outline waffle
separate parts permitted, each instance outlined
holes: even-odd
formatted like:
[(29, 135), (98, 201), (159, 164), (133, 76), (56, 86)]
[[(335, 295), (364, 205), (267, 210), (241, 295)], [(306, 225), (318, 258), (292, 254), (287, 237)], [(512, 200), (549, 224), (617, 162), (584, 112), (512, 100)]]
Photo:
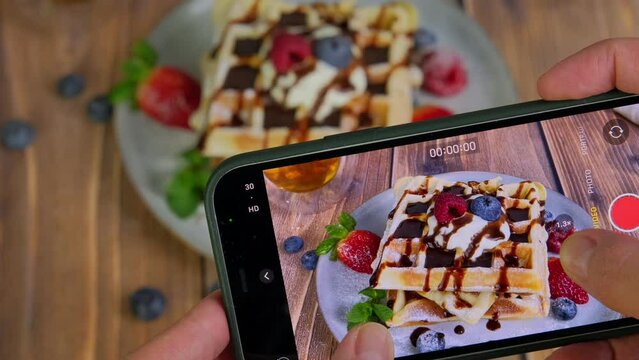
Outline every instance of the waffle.
[[(417, 12), (411, 5), (397, 3), (357, 8), (350, 2), (293, 6), (276, 0), (238, 0), (223, 7), (229, 18), (215, 21), (224, 25), (217, 30), (221, 34), (217, 47), (205, 58), (203, 67), (205, 75), (201, 108), (192, 116), (191, 127), (204, 133), (200, 143), (203, 154), (212, 157), (227, 157), (237, 153), (321, 138), (334, 134), (369, 127), (384, 126), (410, 122), (413, 110), (412, 89), (420, 84), (422, 77), (421, 71), (409, 61), (415, 56), (412, 34), (417, 25)], [(313, 56), (294, 66), (292, 70), (282, 74), (277, 73), (269, 57), (273, 36), (281, 32), (303, 35), (311, 41), (328, 36), (347, 35), (353, 40), (353, 60), (345, 69), (338, 69)]]
[[(394, 314), (387, 326), (407, 326), (457, 320), (475, 323), (482, 318), (520, 319), (547, 316), (549, 308), (549, 296), (546, 242), (548, 235), (543, 225), (543, 219), (546, 191), (542, 184), (528, 181), (514, 184), (502, 184), (500, 178), (477, 182), (451, 182), (433, 177), (418, 177), (399, 179), (394, 189), (398, 202), (390, 214), (379, 252), (372, 266), (375, 270), (371, 279), (371, 286), (377, 289), (389, 290), (389, 301)], [(501, 204), (502, 214), (494, 221), (487, 221), (469, 211), (445, 224), (439, 224), (433, 213), (435, 198), (442, 193), (450, 193), (470, 201), (482, 195), (495, 196)]]

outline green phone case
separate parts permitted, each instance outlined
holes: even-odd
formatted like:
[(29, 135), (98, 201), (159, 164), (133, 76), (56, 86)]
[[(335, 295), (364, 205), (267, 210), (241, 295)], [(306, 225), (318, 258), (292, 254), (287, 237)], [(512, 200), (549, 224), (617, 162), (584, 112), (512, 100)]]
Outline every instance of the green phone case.
[[(580, 100), (548, 101), (540, 100), (456, 115), (445, 119), (407, 124), (384, 128), (373, 128), (330, 136), (317, 140), (236, 155), (222, 162), (216, 169), (209, 180), (205, 197), (206, 214), (213, 251), (226, 310), (235, 357), (239, 360), (244, 359), (230, 290), (229, 279), (224, 260), (220, 236), (216, 226), (216, 216), (213, 199), (216, 185), (223, 176), (234, 169), (275, 160), (289, 159), (300, 155), (317, 154), (336, 149), (344, 149), (443, 130), (459, 128), (480, 124), (495, 124), (524, 116), (567, 110), (589, 105), (599, 105), (627, 101), (628, 103), (639, 102), (639, 95), (629, 94), (616, 90), (607, 93)], [(528, 345), (523, 351), (530, 351), (545, 348), (543, 341)], [(492, 351), (490, 356), (501, 356), (499, 352)], [(503, 354), (510, 354), (505, 348)]]

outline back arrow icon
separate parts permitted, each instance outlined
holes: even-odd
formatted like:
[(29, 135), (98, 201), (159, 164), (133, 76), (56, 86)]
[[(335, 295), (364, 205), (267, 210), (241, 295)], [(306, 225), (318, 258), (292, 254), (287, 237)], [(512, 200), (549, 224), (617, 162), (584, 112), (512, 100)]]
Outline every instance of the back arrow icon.
[(265, 284), (267, 284), (271, 283), (273, 279), (272, 276), (272, 270), (268, 269), (263, 269), (260, 273), (260, 281)]

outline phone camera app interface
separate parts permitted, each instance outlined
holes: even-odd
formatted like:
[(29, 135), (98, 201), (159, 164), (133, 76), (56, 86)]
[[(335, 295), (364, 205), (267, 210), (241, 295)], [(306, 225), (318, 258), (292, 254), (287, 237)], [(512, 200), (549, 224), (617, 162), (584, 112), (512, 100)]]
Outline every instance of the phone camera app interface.
[(327, 359), (351, 327), (367, 322), (378, 322), (389, 328), (399, 357), (620, 319), (624, 316), (606, 307), (569, 278), (558, 259), (563, 242), (576, 231), (592, 228), (615, 230), (639, 238), (639, 174), (637, 164), (639, 128), (616, 111), (605, 110), (318, 161), (266, 170), (264, 176), (299, 359)]

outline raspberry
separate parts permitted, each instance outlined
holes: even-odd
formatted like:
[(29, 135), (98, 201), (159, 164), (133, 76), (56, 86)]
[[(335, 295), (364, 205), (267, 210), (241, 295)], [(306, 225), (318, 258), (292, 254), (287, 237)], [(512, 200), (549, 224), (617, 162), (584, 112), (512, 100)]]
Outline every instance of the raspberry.
[(466, 86), (468, 81), (468, 76), (461, 57), (456, 53), (449, 51), (435, 51), (424, 55), (422, 67), (424, 79), (422, 87), (426, 91), (438, 96), (450, 96), (455, 95), (462, 91)]
[(549, 274), (549, 282), (551, 297), (553, 299), (564, 297), (572, 300), (578, 304), (586, 304), (589, 300), (589, 296), (587, 292), (577, 284), (571, 280), (562, 268), (559, 258), (552, 258), (548, 260)]
[(574, 226), (567, 231), (563, 231), (557, 227), (555, 221), (552, 221), (546, 224), (546, 229), (549, 235), (547, 243), (548, 250), (555, 253), (559, 254), (561, 245), (562, 245), (566, 238), (573, 234), (576, 230)]
[(434, 213), (435, 217), (439, 223), (445, 225), (455, 218), (462, 216), (467, 210), (468, 206), (466, 201), (462, 198), (452, 194), (446, 193), (438, 194), (435, 200)]
[(272, 47), (270, 54), (270, 58), (278, 73), (284, 73), (288, 71), (296, 64), (300, 63), (312, 54), (310, 43), (302, 36), (286, 33), (280, 33), (274, 37)]

